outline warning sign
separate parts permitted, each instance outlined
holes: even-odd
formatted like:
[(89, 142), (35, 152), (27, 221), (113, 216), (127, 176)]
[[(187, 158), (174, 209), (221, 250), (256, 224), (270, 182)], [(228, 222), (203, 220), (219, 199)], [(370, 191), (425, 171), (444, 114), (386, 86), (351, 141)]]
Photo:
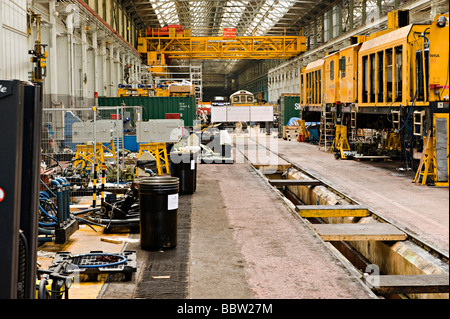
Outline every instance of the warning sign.
[(236, 28), (223, 28), (223, 37), (226, 38), (235, 38), (236, 36)]

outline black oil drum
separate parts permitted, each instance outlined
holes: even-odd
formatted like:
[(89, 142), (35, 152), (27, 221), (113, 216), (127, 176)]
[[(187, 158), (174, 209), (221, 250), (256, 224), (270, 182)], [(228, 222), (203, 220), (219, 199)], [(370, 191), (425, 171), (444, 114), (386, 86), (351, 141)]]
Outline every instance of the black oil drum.
[(177, 177), (165, 176), (155, 176), (140, 179), (139, 184), (140, 235), (140, 244), (142, 249), (147, 250), (157, 250), (176, 247), (177, 241), (177, 222), (178, 204), (179, 180)]
[(197, 161), (198, 153), (189, 151), (179, 152), (174, 151), (170, 153), (171, 167), (171, 176), (180, 178), (179, 179), (180, 194), (190, 194), (194, 193), (196, 189), (197, 171)]

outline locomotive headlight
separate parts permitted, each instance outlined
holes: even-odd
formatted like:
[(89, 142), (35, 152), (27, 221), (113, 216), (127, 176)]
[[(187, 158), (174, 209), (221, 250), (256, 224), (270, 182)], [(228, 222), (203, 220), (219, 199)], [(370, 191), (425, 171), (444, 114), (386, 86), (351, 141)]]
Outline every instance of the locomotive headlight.
[(441, 28), (445, 27), (446, 23), (447, 20), (445, 16), (440, 16), (437, 21), (437, 23), (436, 21), (437, 27)]

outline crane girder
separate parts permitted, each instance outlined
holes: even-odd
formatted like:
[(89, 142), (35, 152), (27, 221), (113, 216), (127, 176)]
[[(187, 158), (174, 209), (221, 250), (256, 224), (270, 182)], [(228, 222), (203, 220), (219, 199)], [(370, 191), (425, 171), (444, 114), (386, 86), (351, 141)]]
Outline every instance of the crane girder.
[(140, 37), (138, 40), (138, 49), (139, 53), (157, 52), (174, 59), (285, 59), (297, 56), (299, 54), (306, 51), (306, 36), (247, 36), (230, 38), (218, 37)]

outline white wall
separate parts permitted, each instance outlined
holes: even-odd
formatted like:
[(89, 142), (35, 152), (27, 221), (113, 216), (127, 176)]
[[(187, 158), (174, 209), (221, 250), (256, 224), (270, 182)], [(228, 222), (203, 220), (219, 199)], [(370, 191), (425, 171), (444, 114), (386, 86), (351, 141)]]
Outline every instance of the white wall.
[(29, 80), (28, 72), (32, 69), (30, 61), (30, 56), (27, 51), (32, 48), (34, 42), (27, 33), (27, 19), (26, 21), (27, 0), (0, 0), (0, 79), (8, 79)]
[[(30, 80), (33, 67), (28, 50), (33, 49), (36, 36), (35, 26), (31, 25), (31, 34), (27, 34), (27, 8), (32, 9), (34, 13), (40, 14), (42, 18), (41, 33), (41, 43), (46, 45), (49, 56), (47, 60), (47, 76), (44, 81), (44, 109), (57, 105), (67, 107), (90, 107), (95, 103), (94, 92), (98, 92), (98, 96), (117, 96), (118, 84), (122, 84), (124, 67), (128, 63), (139, 66), (142, 62), (136, 52), (122, 41), (114, 37), (109, 29), (101, 23), (97, 22), (90, 16), (89, 25), (81, 24), (88, 20), (82, 17), (89, 14), (73, 4), (69, 7), (75, 13), (71, 15), (66, 11), (67, 3), (50, 0), (46, 2), (35, 2), (35, 7), (31, 8), (31, 0), (0, 0), (0, 79), (9, 79)], [(133, 79), (136, 86), (139, 79), (139, 74), (133, 73)], [(73, 16), (73, 20), (69, 22), (69, 16)]]
[(276, 103), (277, 101), (283, 93), (287, 93), (300, 94), (300, 68), (297, 63), (286, 63), (273, 69), (269, 70), (268, 75), (268, 82), (269, 80), (268, 89), (268, 97), (269, 103)]

